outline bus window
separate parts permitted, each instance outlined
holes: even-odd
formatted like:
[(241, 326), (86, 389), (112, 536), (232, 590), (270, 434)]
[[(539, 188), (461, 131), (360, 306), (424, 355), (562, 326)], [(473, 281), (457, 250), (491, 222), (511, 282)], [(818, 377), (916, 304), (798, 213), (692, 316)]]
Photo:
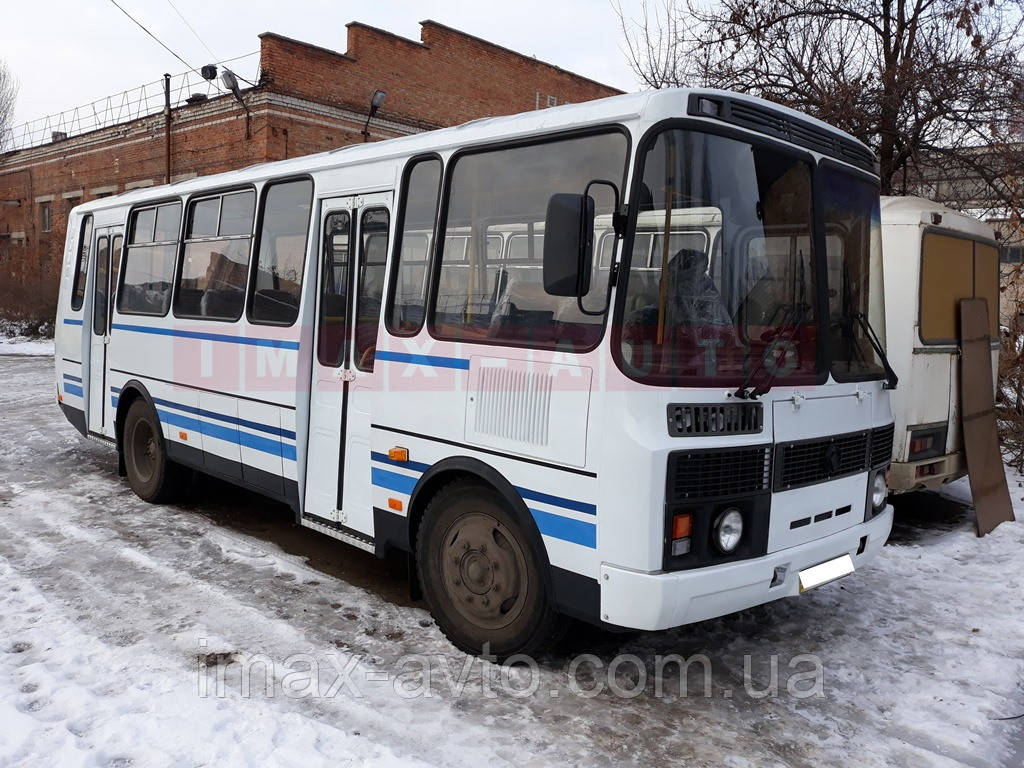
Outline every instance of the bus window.
[[(554, 193), (573, 189), (582, 193), (592, 178), (622, 179), (626, 156), (626, 142), (623, 134), (610, 132), (465, 154), (453, 161), (444, 236), (466, 236), (465, 258), (447, 245), (441, 255), (440, 273), (432, 314), (431, 332), (438, 338), (535, 345), (539, 347), (581, 350), (593, 347), (602, 335), (603, 316), (588, 316), (578, 312), (576, 297), (554, 297), (544, 291), (542, 270), (527, 262), (500, 261), (489, 256), (491, 235), (500, 245), (501, 231), (524, 233), (522, 245), (527, 246), (526, 233), (542, 231), (548, 202)], [(589, 295), (583, 298), (588, 308), (602, 307), (607, 289), (607, 271), (601, 272), (596, 265)], [(610, 189), (595, 186), (590, 189), (597, 216), (610, 216), (615, 205)]]
[[(250, 189), (195, 201), (190, 205), (183, 258), (174, 300), (175, 317), (236, 321), (242, 314), (251, 247), (256, 193)], [(212, 213), (214, 204), (218, 205), (215, 227)]]
[(73, 290), (71, 300), (71, 309), (77, 311), (82, 308), (84, 300), (89, 257), (91, 242), (93, 218), (91, 214), (84, 217), (81, 227), (77, 255), (77, 262)]
[(93, 331), (96, 336), (103, 336), (107, 330), (107, 315), (109, 264), (110, 257), (108, 236), (97, 237), (97, 260), (93, 307)]
[(321, 289), (318, 323), (318, 360), (323, 366), (338, 367), (343, 364), (346, 349), (349, 271), (350, 216), (345, 210), (329, 214), (325, 219), (322, 252)]
[[(118, 293), (117, 302), (118, 311), (123, 314), (165, 315), (169, 307), (176, 254), (181, 210), (181, 202), (176, 202), (133, 211), (129, 228), (129, 240), (121, 270), (121, 287)], [(157, 219), (161, 221), (160, 240), (155, 240)]]
[(389, 227), (389, 213), (385, 208), (364, 210), (360, 224), (360, 251), (355, 324), (355, 364), (362, 371), (372, 371), (382, 302)]
[(441, 161), (435, 157), (412, 162), (405, 184), (396, 252), (390, 289), (390, 303), (385, 325), (392, 334), (403, 336), (413, 335), (421, 329), (424, 317), (427, 285), (425, 278), (430, 242), (435, 222), (441, 175)]
[(250, 303), (249, 318), (253, 323), (290, 325), (298, 318), (304, 260), (312, 203), (313, 182), (307, 179), (268, 185), (263, 192), (261, 233), (255, 264)]

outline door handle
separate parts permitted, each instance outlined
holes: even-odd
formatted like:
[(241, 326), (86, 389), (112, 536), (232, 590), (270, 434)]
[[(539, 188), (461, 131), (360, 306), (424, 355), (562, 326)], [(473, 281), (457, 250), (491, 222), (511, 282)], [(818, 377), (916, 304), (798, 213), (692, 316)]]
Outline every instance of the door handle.
[(347, 382), (351, 382), (355, 380), (355, 373), (350, 369), (343, 369), (340, 377), (342, 381)]

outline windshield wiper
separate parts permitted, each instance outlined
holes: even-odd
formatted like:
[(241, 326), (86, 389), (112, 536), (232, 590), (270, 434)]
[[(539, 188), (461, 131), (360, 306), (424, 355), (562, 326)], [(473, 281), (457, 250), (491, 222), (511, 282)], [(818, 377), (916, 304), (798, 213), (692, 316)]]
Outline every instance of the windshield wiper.
[(890, 364), (883, 348), (878, 338), (865, 313), (861, 312), (853, 313), (853, 320), (859, 323), (864, 331), (869, 342), (878, 356), (886, 373), (885, 389), (896, 389), (898, 382), (898, 378)]
[[(750, 387), (756, 376), (764, 366), (770, 350), (766, 349), (756, 367), (745, 375), (743, 382), (737, 390), (733, 393), (735, 397), (742, 399), (754, 399), (769, 392), (779, 374), (778, 369), (769, 373), (762, 383)], [(793, 318), (792, 322), (782, 328), (772, 341), (770, 347), (775, 345), (780, 341), (790, 341), (793, 336), (804, 322), (810, 310), (810, 305), (805, 303), (791, 305), (786, 311)]]

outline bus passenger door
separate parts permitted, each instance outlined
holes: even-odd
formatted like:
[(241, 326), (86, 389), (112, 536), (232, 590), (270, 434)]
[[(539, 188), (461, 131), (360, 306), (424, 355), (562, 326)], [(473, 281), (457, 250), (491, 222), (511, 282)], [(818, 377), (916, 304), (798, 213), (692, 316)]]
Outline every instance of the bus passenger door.
[(320, 211), (315, 352), (312, 368), (307, 464), (303, 515), (313, 522), (339, 527), (341, 523), (344, 471), (345, 404), (352, 375), (347, 365), (351, 333), (351, 302), (354, 260), (351, 255), (355, 198), (337, 198), (322, 201)]
[(114, 437), (112, 408), (107, 390), (107, 352), (110, 336), (110, 321), (116, 287), (122, 240), (120, 228), (98, 229), (96, 237), (96, 253), (90, 338), (90, 368), (88, 388), (88, 432)]
[(374, 399), (380, 395), (373, 368), (385, 286), (385, 273), (389, 241), (391, 193), (379, 193), (361, 196), (357, 210), (353, 290), (354, 310), (353, 314), (352, 351), (348, 365), (351, 377), (346, 400), (346, 426), (342, 518), (346, 526), (368, 536), (374, 535), (371, 483), (371, 457), (370, 434)]

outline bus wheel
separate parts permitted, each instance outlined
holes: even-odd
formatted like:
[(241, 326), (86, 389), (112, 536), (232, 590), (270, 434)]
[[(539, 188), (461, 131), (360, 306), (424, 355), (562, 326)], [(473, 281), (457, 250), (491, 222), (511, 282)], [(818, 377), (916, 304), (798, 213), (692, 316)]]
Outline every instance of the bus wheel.
[(158, 421), (145, 401), (140, 398), (132, 403), (126, 416), (122, 436), (122, 447), (129, 484), (135, 493), (143, 500), (153, 503), (166, 503), (181, 488), (184, 478), (182, 468), (167, 457)]
[(541, 559), (503, 498), (492, 488), (470, 480), (458, 480), (445, 486), (429, 501), (417, 539), (417, 558), (420, 581), (432, 613), (440, 629), (457, 647), (469, 653), (487, 653), (502, 659), (514, 653), (526, 653), (552, 641), (565, 623), (555, 611), (541, 571)]

